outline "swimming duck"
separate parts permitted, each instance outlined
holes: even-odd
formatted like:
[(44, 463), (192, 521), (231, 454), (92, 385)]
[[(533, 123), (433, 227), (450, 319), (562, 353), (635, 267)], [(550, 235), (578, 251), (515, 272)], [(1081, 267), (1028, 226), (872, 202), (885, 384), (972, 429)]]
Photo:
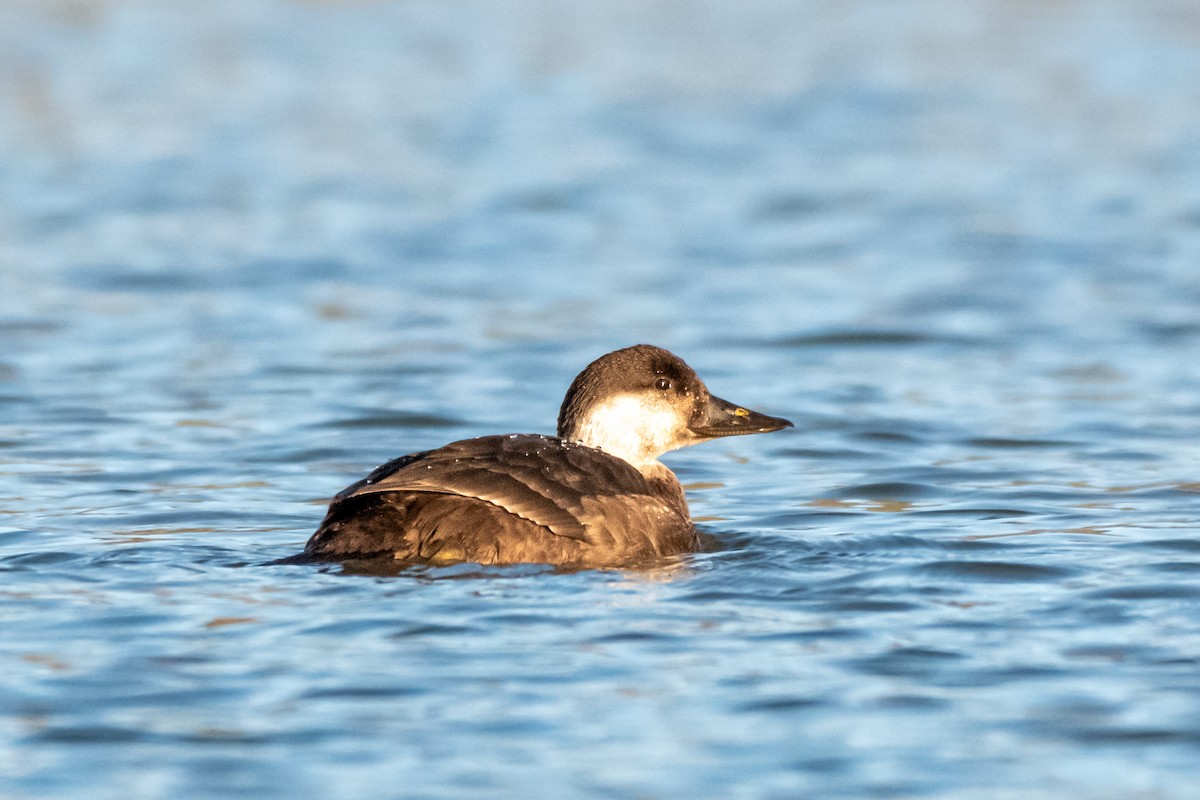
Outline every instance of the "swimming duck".
[(789, 421), (751, 411), (711, 395), (696, 373), (681, 359), (667, 350), (642, 344), (608, 353), (589, 364), (571, 383), (560, 410), (556, 437), (532, 434), (495, 435), (465, 440), (391, 460), (335, 496), (321, 525), (306, 544), (304, 556), (313, 560), (390, 559), (404, 563), (538, 563), (573, 566), (629, 566), (699, 549), (699, 542), (679, 480), (658, 458), (670, 450), (720, 437), (769, 432), (793, 426)]

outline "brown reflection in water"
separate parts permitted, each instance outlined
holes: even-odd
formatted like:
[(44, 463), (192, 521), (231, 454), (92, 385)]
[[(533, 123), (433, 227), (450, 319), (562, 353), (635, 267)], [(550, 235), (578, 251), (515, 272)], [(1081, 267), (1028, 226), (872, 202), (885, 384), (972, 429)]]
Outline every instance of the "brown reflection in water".
[(69, 664), (53, 655), (44, 653), (26, 653), (21, 656), (21, 660), (27, 663), (38, 665), (56, 671), (64, 671), (70, 668)]
[(1110, 534), (1110, 529), (1096, 526), (1083, 526), (1074, 528), (1052, 529), (1030, 529), (1019, 531), (989, 534), (976, 534), (964, 536), (964, 540), (972, 541), (1044, 534), (1081, 534), (1101, 536), (1106, 536)]
[(123, 530), (119, 529), (111, 532), (111, 536), (120, 537), (121, 543), (131, 543), (152, 541), (156, 537), (167, 535), (180, 534), (209, 533), (218, 533), (217, 529), (209, 527), (181, 527), (179, 528), (156, 528)]
[(258, 622), (258, 619), (253, 617), (217, 617), (205, 623), (203, 627), (207, 629)]
[(689, 560), (691, 553), (626, 565), (618, 567), (583, 565), (554, 565), (534, 563), (499, 564), (495, 565), (470, 562), (456, 562), (445, 564), (403, 562), (384, 556), (362, 559), (346, 559), (341, 561), (300, 563), (294, 565), (345, 576), (386, 577), (409, 578), (426, 582), (446, 580), (461, 580), (521, 578), (540, 573), (561, 575), (585, 572), (599, 572), (611, 574), (620, 582), (654, 583), (667, 581), (694, 572)]
[(858, 509), (878, 513), (901, 513), (912, 509), (917, 505), (911, 501), (894, 499), (874, 499), (868, 498), (861, 500), (847, 500), (831, 498), (818, 498), (809, 502), (809, 506), (821, 508), (837, 508)]

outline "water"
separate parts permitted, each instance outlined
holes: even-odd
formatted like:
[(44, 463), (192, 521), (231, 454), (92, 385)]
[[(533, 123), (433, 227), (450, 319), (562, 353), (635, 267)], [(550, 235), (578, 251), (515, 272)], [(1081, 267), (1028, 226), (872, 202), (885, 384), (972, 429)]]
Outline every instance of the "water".
[[(0, 15), (0, 426), (0, 795), (7, 798), (456, 797), (1191, 798), (1200, 764), (1200, 156), (1200, 17), (1192, 3), (843, 3), (240, 3), (7, 3)], [(460, 566), (384, 578), (266, 563), (300, 550), (333, 493), (385, 459), (471, 434), (550, 430), (566, 384), (594, 356), (642, 340), (684, 355), (717, 394), (797, 422), (797, 430), (706, 445), (670, 456), (712, 548), (648, 573)]]

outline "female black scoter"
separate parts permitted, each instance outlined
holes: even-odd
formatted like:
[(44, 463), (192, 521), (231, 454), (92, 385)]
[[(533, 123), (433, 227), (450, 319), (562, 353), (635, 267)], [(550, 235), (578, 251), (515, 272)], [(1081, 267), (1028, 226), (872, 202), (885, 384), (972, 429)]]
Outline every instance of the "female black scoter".
[(664, 452), (718, 437), (769, 432), (793, 426), (789, 421), (751, 411), (711, 395), (702, 381), (682, 359), (659, 347), (638, 345), (604, 355), (587, 366), (573, 381), (560, 408), (556, 437), (531, 434), (496, 435), (465, 440), (391, 460), (335, 496), (324, 519), (303, 550), (311, 560), (387, 559), (402, 563), (477, 562), (487, 564), (537, 563), (589, 567), (632, 565), (698, 549), (699, 541), (677, 476), (657, 460)]

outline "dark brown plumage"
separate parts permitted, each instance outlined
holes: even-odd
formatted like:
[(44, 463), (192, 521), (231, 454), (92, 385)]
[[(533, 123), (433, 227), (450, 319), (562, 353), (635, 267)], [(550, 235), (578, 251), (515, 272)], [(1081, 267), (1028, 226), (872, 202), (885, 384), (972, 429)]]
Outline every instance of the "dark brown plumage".
[(361, 557), (386, 556), (405, 561), (505, 563), (531, 562), (565, 564), (600, 562), (618, 565), (696, 549), (696, 538), (681, 496), (666, 486), (653, 484), (629, 464), (593, 448), (538, 434), (472, 438), (392, 461), (336, 496), (322, 525), (305, 548), (309, 556)]
[(310, 559), (385, 559), (401, 563), (449, 563), (461, 561), (495, 564), (528, 562), (580, 566), (625, 566), (696, 550), (699, 544), (678, 479), (656, 459), (664, 451), (717, 436), (764, 432), (790, 426), (790, 422), (748, 411), (711, 396), (697, 376), (681, 359), (662, 349), (641, 345), (612, 353), (592, 363), (573, 381), (560, 412), (559, 437), (523, 434), (480, 437), (395, 459), (339, 493), (303, 552)]

